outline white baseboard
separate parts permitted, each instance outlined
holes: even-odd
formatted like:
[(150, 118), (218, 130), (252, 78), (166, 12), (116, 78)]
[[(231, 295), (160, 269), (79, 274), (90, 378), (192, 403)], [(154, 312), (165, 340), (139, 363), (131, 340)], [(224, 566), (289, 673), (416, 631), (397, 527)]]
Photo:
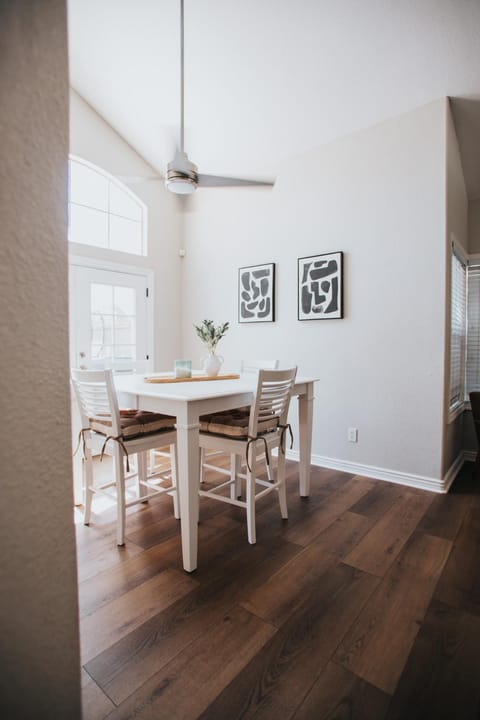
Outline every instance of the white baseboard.
[[(465, 461), (470, 459), (470, 453), (462, 451), (448, 470), (443, 479), (403, 473), (395, 470), (360, 464), (334, 458), (312, 454), (311, 459), (312, 465), (328, 468), (368, 477), (439, 493), (446, 493), (450, 487)], [(299, 461), (299, 452), (295, 450), (287, 450), (287, 459)]]

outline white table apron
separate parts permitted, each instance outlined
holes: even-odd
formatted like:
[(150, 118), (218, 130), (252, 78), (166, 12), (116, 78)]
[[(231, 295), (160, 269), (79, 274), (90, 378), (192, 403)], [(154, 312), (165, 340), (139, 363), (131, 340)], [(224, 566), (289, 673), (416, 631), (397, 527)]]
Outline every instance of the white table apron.
[[(115, 381), (121, 405), (168, 414), (176, 416), (178, 461), (177, 478), (181, 520), (181, 531), (183, 562), (184, 569), (189, 572), (197, 568), (198, 519), (199, 497), (198, 493), (199, 471), (199, 417), (206, 413), (230, 409), (251, 403), (256, 381), (255, 375), (234, 380), (223, 380), (204, 382), (161, 384), (146, 383), (141, 375), (116, 376)], [(292, 394), (298, 396), (299, 410), (299, 452), (300, 456), (299, 479), (300, 496), (309, 496), (313, 403), (313, 378), (298, 378)]]

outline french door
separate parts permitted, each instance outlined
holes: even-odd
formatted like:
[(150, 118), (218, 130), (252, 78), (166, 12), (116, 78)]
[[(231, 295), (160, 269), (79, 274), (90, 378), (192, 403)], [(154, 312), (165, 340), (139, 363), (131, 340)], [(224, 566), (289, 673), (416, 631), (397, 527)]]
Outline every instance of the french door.
[(72, 367), (90, 369), (112, 368), (116, 373), (143, 372), (151, 369), (152, 364), (149, 333), (149, 304), (148, 271), (143, 274), (130, 273), (78, 264), (70, 264), (70, 361)]

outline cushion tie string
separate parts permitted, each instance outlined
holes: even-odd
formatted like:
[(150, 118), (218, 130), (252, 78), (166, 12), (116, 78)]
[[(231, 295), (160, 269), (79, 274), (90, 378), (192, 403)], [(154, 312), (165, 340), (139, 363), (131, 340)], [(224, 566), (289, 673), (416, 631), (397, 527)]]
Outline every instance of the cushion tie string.
[(82, 444), (83, 457), (85, 460), (86, 456), (85, 449), (86, 451), (85, 433), (91, 429), (88, 427), (81, 429), (78, 434), (78, 439), (76, 447), (72, 455), (73, 458), (77, 453), (80, 447), (81, 442)]
[(115, 437), (110, 435), (106, 437), (102, 447), (100, 456), (100, 460), (102, 462), (106, 446), (109, 440), (112, 440), (118, 443), (122, 449), (124, 454), (126, 458), (126, 468), (127, 472), (130, 472), (129, 459), (128, 452), (126, 447), (123, 441), (123, 436), (121, 435)]
[(256, 437), (248, 436), (248, 440), (246, 446), (246, 464), (250, 473), (251, 471), (251, 467), (249, 461), (249, 453), (248, 453), (250, 445), (258, 440), (263, 441), (265, 448), (265, 454), (267, 469), (268, 473), (270, 469), (270, 461), (268, 447), (266, 439), (262, 436)]
[(287, 425), (279, 425), (279, 428), (281, 428), (280, 447), (282, 453), (285, 454), (285, 439), (286, 431), (288, 430), (290, 437), (291, 444), (290, 445), (290, 449), (294, 448), (293, 447), (293, 441), (294, 441), (292, 429), (290, 423), (285, 424)]

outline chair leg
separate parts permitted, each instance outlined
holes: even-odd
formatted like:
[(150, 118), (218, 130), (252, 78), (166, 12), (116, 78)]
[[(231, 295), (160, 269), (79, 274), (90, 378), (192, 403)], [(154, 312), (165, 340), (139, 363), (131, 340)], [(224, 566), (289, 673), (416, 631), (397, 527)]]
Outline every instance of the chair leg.
[(205, 479), (204, 467), (206, 451), (203, 447), (200, 450), (200, 484), (204, 483)]
[(279, 446), (278, 452), (277, 475), (277, 481), (279, 482), (278, 493), (281, 515), (283, 519), (288, 519), (288, 517), (286, 487), (285, 476), (285, 454)]
[(126, 517), (125, 494), (125, 477), (123, 460), (124, 460), (121, 448), (115, 446), (114, 453), (114, 460), (115, 476), (117, 499), (117, 545), (121, 546), (125, 544), (125, 529)]
[(156, 466), (155, 457), (155, 450), (153, 449), (149, 451), (149, 473), (152, 474), (155, 472), (155, 464)]
[(82, 470), (84, 486), (84, 524), (89, 525), (90, 523), (92, 500), (94, 492), (92, 489), (93, 483), (93, 463), (91, 449), (87, 447), (85, 449), (85, 456), (82, 462)]
[(241, 480), (238, 476), (240, 472), (241, 466), (241, 460), (239, 456), (234, 453), (230, 454), (230, 468), (232, 484), (230, 486), (230, 495), (231, 499), (236, 499), (240, 497), (242, 492), (241, 487)]
[(247, 469), (246, 489), (247, 519), (248, 541), (251, 545), (256, 543), (255, 503), (255, 488), (256, 466), (256, 449), (253, 444), (249, 447), (254, 449), (251, 453), (250, 462), (251, 471)]
[[(148, 494), (148, 489), (143, 483), (147, 478), (147, 452), (138, 452), (137, 455), (137, 486), (138, 496), (142, 497)], [(148, 499), (141, 501), (144, 503), (148, 503)]]
[(181, 519), (180, 518), (180, 510), (178, 498), (177, 479), (176, 447), (173, 443), (170, 447), (170, 454), (171, 476), (172, 483), (175, 487), (173, 494), (174, 515), (177, 520)]

